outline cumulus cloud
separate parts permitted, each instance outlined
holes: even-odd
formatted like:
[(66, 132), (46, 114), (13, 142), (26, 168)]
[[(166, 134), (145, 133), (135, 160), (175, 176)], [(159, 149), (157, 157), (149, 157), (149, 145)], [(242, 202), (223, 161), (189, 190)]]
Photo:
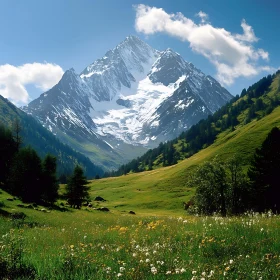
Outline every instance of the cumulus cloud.
[(26, 89), (26, 85), (31, 84), (43, 91), (47, 90), (56, 84), (61, 78), (63, 74), (63, 70), (59, 65), (48, 63), (34, 63), (30, 64), (25, 64), (21, 66), (15, 66), (7, 64), (3, 65), (0, 65), (0, 95), (1, 95), (10, 100), (17, 105), (23, 105), (27, 104), (30, 100), (29, 94)]
[(236, 78), (243, 77), (249, 77), (254, 76), (263, 71), (270, 71), (273, 69), (268, 66), (260, 66), (260, 61), (269, 61), (269, 53), (262, 49), (257, 49), (252, 45), (259, 40), (255, 35), (253, 28), (247, 24), (245, 20), (242, 20), (241, 25), (244, 34), (233, 34), (223, 28), (218, 28), (213, 26), (207, 22), (208, 18), (207, 14), (201, 11), (197, 15), (201, 21), (198, 25), (192, 20), (186, 17), (182, 13), (172, 14), (168, 14), (161, 8), (152, 7), (141, 4), (136, 7), (136, 16), (135, 27), (137, 31), (148, 35), (160, 32), (166, 33), (188, 43), (191, 49), (197, 53), (201, 54), (208, 59), (215, 65), (217, 72), (216, 76), (221, 83), (225, 85), (229, 85), (233, 84)]

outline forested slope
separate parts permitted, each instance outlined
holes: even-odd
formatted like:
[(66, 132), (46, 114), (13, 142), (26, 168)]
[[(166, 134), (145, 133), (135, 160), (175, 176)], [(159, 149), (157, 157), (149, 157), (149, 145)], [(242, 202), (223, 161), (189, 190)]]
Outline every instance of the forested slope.
[[(117, 176), (133, 172), (139, 172), (147, 170), (152, 170), (161, 167), (174, 165), (180, 161), (193, 155), (199, 151), (213, 144), (221, 135), (228, 134), (250, 123), (254, 120), (259, 120), (268, 115), (280, 104), (280, 89), (279, 91), (280, 72), (279, 71), (273, 75), (269, 75), (263, 78), (259, 81), (248, 88), (243, 90), (240, 96), (238, 95), (212, 115), (195, 125), (175, 139), (166, 143), (161, 143), (157, 148), (150, 150), (140, 157), (125, 165), (122, 165), (118, 170), (106, 175)], [(245, 159), (250, 160), (249, 157)], [(249, 151), (252, 153), (255, 151)]]
[(87, 177), (92, 178), (97, 175), (102, 175), (103, 171), (101, 168), (95, 165), (85, 156), (73, 150), (73, 149), (59, 141), (55, 136), (40, 124), (32, 117), (19, 109), (6, 99), (0, 95), (0, 123), (14, 130), (15, 121), (18, 122), (20, 126), (20, 130), (19, 134), (22, 139), (22, 146), (27, 146), (29, 145), (36, 150), (40, 157), (43, 157), (47, 154), (51, 154), (57, 157), (58, 169), (58, 174), (71, 174), (76, 164), (81, 165), (84, 169)]

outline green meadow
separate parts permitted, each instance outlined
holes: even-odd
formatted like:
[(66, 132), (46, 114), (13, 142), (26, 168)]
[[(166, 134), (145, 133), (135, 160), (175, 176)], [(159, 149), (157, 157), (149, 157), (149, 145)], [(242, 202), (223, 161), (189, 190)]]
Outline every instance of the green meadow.
[[(251, 213), (238, 217), (201, 217), (188, 215), (183, 206), (183, 202), (189, 201), (195, 193), (195, 186), (187, 186), (188, 177), (199, 164), (218, 155), (223, 159), (237, 153), (244, 159), (246, 169), (255, 150), (263, 141), (273, 126), (280, 126), (280, 108), (276, 108), (272, 113), (259, 120), (255, 120), (245, 125), (238, 125), (234, 131), (227, 131), (220, 134), (214, 144), (202, 150), (190, 158), (182, 161), (175, 165), (150, 171), (117, 177), (94, 180), (89, 182), (92, 207), (83, 206), (81, 210), (68, 208), (62, 197), (51, 210), (42, 206), (24, 204), (18, 200), (12, 200), (10, 195), (1, 190), (0, 197), (0, 279), (159, 279), (190, 279), (194, 280), (217, 279), (280, 279), (280, 218), (270, 213), (262, 215)], [(101, 212), (94, 208), (108, 207), (109, 212)], [(107, 201), (101, 202), (93, 200), (99, 195)], [(63, 194), (65, 186), (61, 185), (59, 194)], [(26, 217), (16, 214), (24, 213)], [(135, 215), (128, 212), (134, 211)]]
[(189, 216), (185, 213), (176, 214), (172, 212), (163, 215), (147, 214), (133, 215), (112, 211), (104, 213), (84, 207), (80, 210), (68, 209), (64, 212), (60, 210), (49, 210), (45, 212), (38, 210), (17, 207), (18, 201), (8, 201), (4, 199), (10, 196), (2, 192), (1, 197), (2, 211), (22, 211), (28, 216), (24, 219), (0, 218), (0, 264), (3, 272), (3, 266), (8, 270), (7, 275), (1, 279), (193, 279), (280, 279), (280, 233), (279, 229), (280, 218), (269, 213), (262, 215), (248, 213), (241, 217), (203, 217)]

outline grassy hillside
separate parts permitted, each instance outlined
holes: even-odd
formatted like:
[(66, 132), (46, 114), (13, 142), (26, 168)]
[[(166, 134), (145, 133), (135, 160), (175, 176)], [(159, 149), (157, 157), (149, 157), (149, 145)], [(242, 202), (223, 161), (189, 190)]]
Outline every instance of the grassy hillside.
[(109, 174), (109, 176), (117, 176), (133, 172), (141, 172), (146, 170), (150, 170), (165, 166), (169, 166), (175, 164), (183, 159), (188, 158), (203, 149), (211, 145), (222, 137), (226, 141), (224, 134), (229, 134), (229, 137), (235, 137), (230, 132), (238, 131), (241, 127), (245, 127), (249, 123), (259, 120), (268, 115), (280, 104), (280, 71), (275, 74), (265, 77), (247, 89), (242, 91), (241, 96), (234, 97), (229, 103), (222, 107), (216, 112), (213, 115), (193, 126), (187, 131), (182, 133), (179, 137), (166, 143), (161, 143), (157, 148), (150, 150), (142, 156), (121, 167), (116, 171)]
[(234, 131), (230, 129), (219, 134), (215, 142), (210, 146), (202, 150), (193, 156), (178, 163), (178, 164), (167, 167), (159, 168), (155, 170), (138, 173), (134, 173), (117, 177), (106, 178), (99, 180), (95, 180), (90, 183), (91, 187), (92, 195), (96, 196), (100, 195), (109, 201), (101, 204), (110, 208), (127, 211), (132, 210), (143, 212), (143, 213), (166, 212), (166, 210), (177, 211), (182, 208), (182, 203), (189, 200), (194, 193), (194, 189), (185, 187), (188, 176), (197, 165), (218, 155), (224, 160), (235, 154), (239, 155), (243, 158), (245, 163), (249, 163), (253, 155), (256, 148), (260, 146), (271, 129), (275, 126), (280, 127), (280, 107), (277, 107), (272, 113), (258, 120), (256, 119), (245, 125), (238, 125)]

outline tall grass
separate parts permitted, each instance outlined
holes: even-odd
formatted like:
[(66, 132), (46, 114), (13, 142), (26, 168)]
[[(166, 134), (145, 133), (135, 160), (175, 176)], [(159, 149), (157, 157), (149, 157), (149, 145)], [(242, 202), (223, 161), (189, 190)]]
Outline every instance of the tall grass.
[(26, 267), (33, 268), (36, 273), (25, 279), (170, 279), (269, 279), (280, 279), (280, 234), (279, 227), (280, 218), (269, 213), (266, 215), (248, 214), (242, 217), (223, 218), (219, 217), (150, 217), (124, 216), (107, 213), (97, 213), (81, 210), (75, 210), (71, 213), (58, 213), (42, 214), (41, 224), (30, 229), (28, 222), (20, 228), (8, 229), (12, 224), (3, 218), (0, 222), (0, 258), (6, 258), (11, 252), (11, 240), (19, 239), (22, 244), (21, 261)]

